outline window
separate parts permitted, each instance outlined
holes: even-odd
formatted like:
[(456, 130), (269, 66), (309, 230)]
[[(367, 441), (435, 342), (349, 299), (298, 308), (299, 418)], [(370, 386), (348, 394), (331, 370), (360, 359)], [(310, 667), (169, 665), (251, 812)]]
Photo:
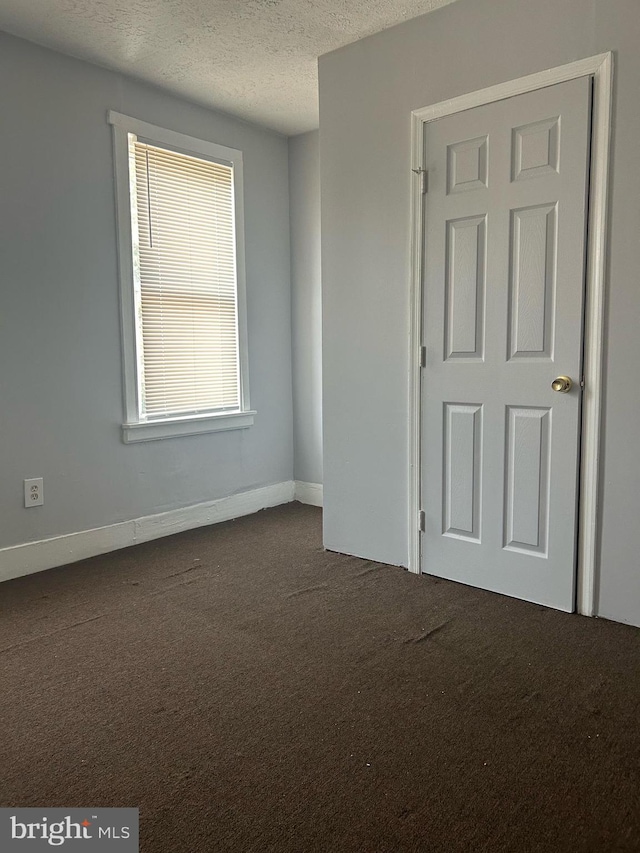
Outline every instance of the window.
[(242, 213), (242, 157), (241, 152), (156, 127), (110, 111), (109, 118), (114, 130), (119, 243), (126, 414), (122, 437), (127, 442), (247, 427), (254, 423), (248, 400)]

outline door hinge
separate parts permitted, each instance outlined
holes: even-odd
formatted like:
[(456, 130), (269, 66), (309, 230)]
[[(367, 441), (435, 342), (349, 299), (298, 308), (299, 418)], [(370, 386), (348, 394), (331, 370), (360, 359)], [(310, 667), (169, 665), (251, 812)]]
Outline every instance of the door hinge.
[(421, 193), (425, 195), (428, 191), (428, 171), (421, 168), (411, 170), (419, 176), (421, 183)]
[(423, 368), (426, 367), (427, 359), (427, 350), (426, 346), (421, 346), (419, 354), (419, 366)]
[(425, 532), (426, 526), (426, 518), (425, 511), (420, 511), (419, 514), (419, 531), (421, 532)]

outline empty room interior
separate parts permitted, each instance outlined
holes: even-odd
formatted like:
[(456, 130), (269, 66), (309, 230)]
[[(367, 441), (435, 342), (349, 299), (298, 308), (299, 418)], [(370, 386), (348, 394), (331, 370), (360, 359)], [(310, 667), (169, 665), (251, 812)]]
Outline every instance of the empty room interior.
[(413, 853), (640, 850), (640, 440), (640, 237), (640, 5), (637, 0), (134, 0), (0, 0), (0, 828), (0, 852), (54, 849), (160, 853)]

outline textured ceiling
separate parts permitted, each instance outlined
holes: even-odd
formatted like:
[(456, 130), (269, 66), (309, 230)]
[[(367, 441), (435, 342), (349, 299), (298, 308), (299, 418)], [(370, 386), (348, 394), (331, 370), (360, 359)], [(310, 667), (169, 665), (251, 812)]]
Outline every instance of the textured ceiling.
[(36, 0), (0, 0), (0, 29), (57, 50), (132, 75), (200, 103), (230, 112), (289, 135), (317, 128), (317, 56), (449, 3), (454, 0), (243, 0)]

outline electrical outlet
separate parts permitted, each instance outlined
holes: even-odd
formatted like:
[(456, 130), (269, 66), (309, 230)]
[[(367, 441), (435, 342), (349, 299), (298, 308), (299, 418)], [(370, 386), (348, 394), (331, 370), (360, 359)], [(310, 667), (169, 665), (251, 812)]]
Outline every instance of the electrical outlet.
[(24, 493), (25, 507), (27, 508), (39, 506), (43, 505), (44, 501), (43, 486), (43, 478), (24, 479)]

